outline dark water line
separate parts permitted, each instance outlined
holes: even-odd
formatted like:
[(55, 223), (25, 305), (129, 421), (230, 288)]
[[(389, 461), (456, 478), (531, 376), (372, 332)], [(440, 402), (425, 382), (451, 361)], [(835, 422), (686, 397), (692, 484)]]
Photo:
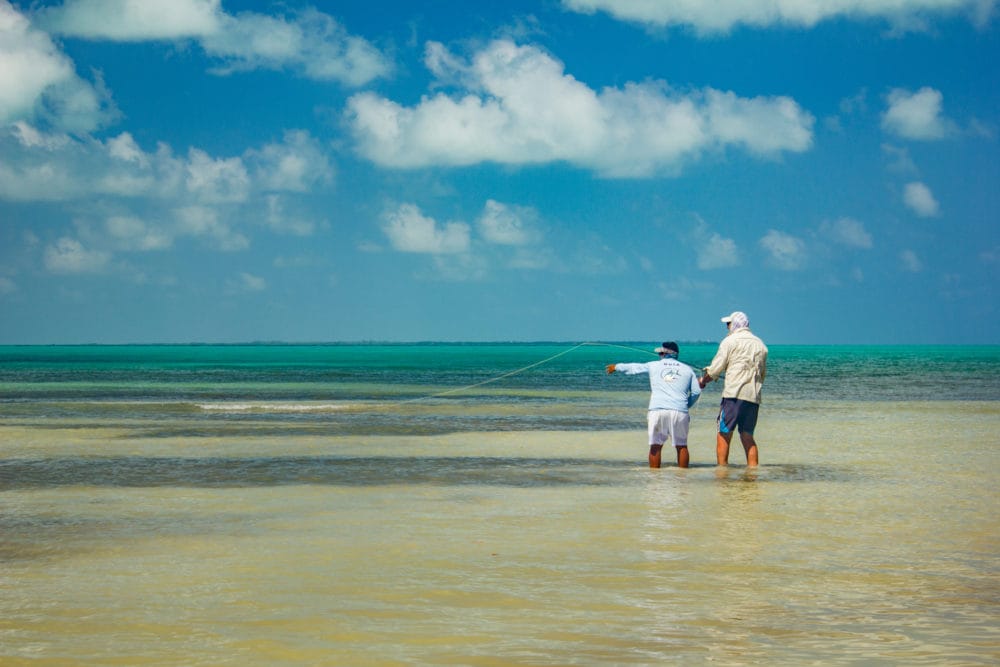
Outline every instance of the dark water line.
[[(297, 457), (239, 458), (120, 457), (31, 459), (17, 459), (0, 462), (0, 492), (72, 486), (213, 488), (282, 486), (287, 485), (369, 486), (416, 485), (451, 486), (480, 485), (516, 487), (610, 486), (647, 483), (649, 472), (633, 461), (596, 459), (473, 457)], [(745, 472), (736, 481), (845, 481), (853, 477), (849, 471), (820, 466), (775, 465)], [(714, 475), (706, 481), (732, 483), (727, 471), (725, 476)]]

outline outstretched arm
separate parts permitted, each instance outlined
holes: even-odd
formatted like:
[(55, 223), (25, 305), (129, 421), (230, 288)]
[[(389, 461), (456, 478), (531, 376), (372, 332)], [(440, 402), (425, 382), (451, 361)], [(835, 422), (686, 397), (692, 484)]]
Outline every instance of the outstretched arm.
[(649, 372), (648, 364), (642, 363), (619, 363), (617, 364), (612, 364), (607, 366), (607, 372), (610, 374), (616, 372), (621, 372), (627, 375), (631, 375), (645, 373)]

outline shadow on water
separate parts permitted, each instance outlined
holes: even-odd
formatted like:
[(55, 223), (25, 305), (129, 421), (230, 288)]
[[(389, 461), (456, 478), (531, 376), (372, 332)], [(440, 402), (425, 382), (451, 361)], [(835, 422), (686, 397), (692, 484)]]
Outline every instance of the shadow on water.
[[(319, 485), (352, 487), (410, 485), (459, 486), (473, 485), (519, 487), (603, 486), (638, 484), (644, 480), (643, 467), (634, 461), (595, 459), (472, 457), (278, 457), (245, 458), (117, 457), (36, 459), (17, 459), (0, 462), (0, 491), (77, 486), (112, 487), (188, 487), (201, 488), (258, 487), (290, 485)], [(736, 468), (695, 467), (687, 471), (694, 481), (702, 479), (730, 484), (789, 482), (846, 481), (851, 477), (849, 470), (824, 466), (779, 464), (752, 469)], [(711, 477), (704, 475), (707, 470), (714, 471)]]
[(250, 487), (294, 485), (363, 486), (401, 485), (435, 485), (439, 486), (484, 485), (521, 487), (576, 486), (606, 486), (625, 483), (628, 477), (614, 474), (635, 470), (632, 462), (607, 460), (479, 457), (283, 457), (234, 458), (113, 457), (109, 458), (71, 458), (9, 461), (0, 463), (0, 491), (77, 485), (107, 487)]
[(857, 481), (857, 472), (851, 468), (811, 464), (765, 464), (755, 468), (751, 468), (739, 466), (719, 467), (712, 466), (717, 481), (727, 485), (750, 485), (777, 482), (807, 483), (820, 482), (836, 482)]

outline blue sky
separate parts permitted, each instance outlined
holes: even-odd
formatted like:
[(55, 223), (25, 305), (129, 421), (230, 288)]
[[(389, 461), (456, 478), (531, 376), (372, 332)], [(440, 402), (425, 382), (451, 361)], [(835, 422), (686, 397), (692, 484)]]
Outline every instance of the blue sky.
[(718, 318), (734, 310), (747, 311), (753, 329), (770, 343), (999, 343), (996, 276), (1000, 252), (1000, 87), (996, 0), (689, 1), (559, 0), (489, 2), (284, 2), (217, 0), (0, 0), (0, 343), (343, 341), (717, 340), (723, 332)]

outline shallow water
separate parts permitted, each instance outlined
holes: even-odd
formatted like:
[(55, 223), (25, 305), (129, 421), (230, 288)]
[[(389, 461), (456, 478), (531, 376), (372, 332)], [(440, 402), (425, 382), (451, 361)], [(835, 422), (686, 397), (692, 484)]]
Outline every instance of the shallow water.
[(730, 468), (715, 467), (711, 410), (698, 412), (692, 428), (692, 469), (645, 469), (644, 431), (520, 431), (411, 435), (251, 434), (264, 422), (239, 421), (236, 433), (163, 433), (144, 421), (112, 426), (73, 419), (2, 426), (5, 458), (0, 465), (0, 663), (7, 664), (252, 665), (304, 664), (399, 665), (734, 664), (836, 662), (872, 664), (995, 664), (1000, 658), (1000, 534), (996, 525), (997, 403), (882, 403), (858, 402), (823, 411), (822, 405), (777, 405), (760, 420), (761, 468), (748, 470), (735, 450)]

